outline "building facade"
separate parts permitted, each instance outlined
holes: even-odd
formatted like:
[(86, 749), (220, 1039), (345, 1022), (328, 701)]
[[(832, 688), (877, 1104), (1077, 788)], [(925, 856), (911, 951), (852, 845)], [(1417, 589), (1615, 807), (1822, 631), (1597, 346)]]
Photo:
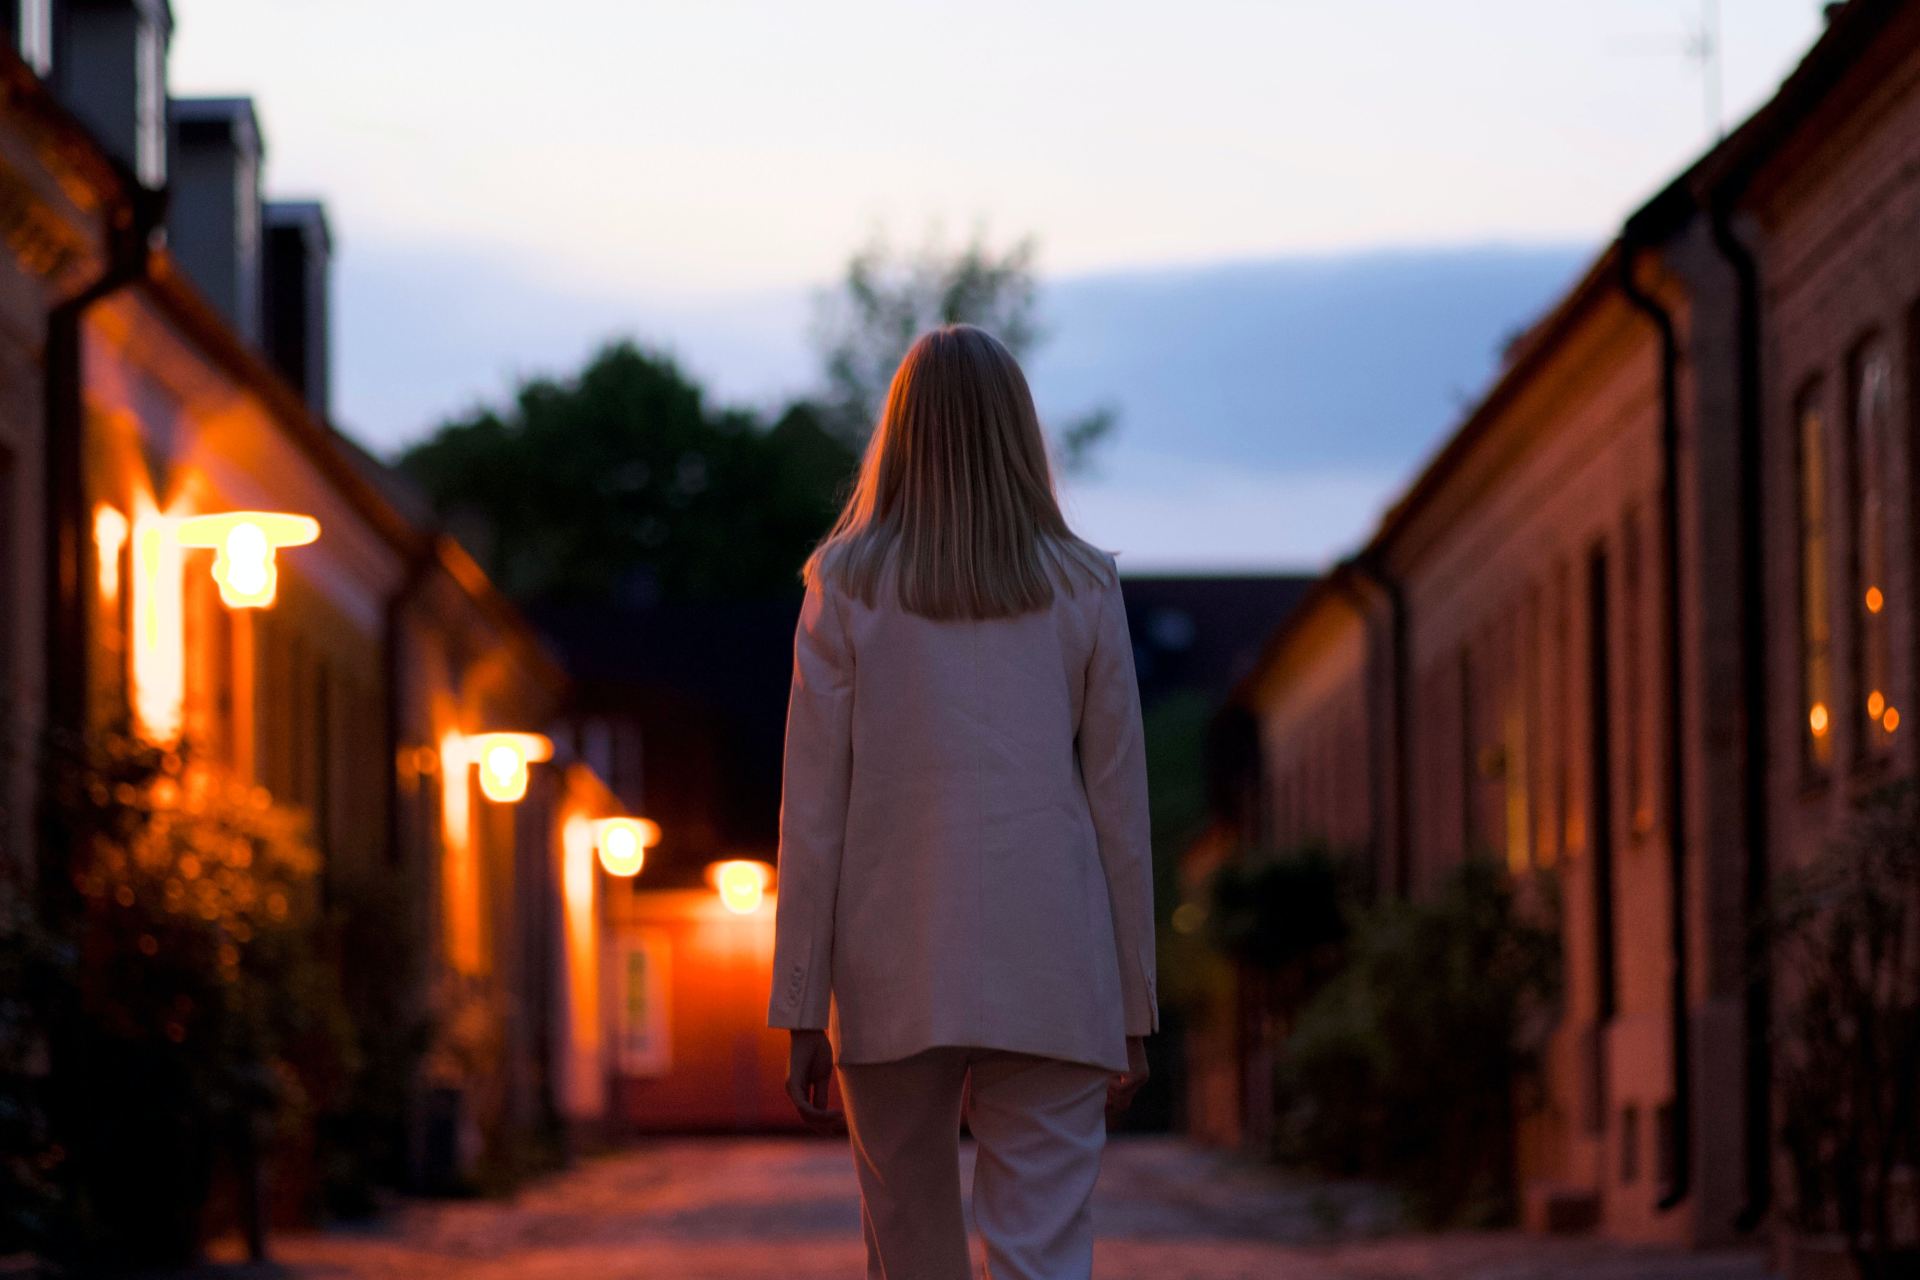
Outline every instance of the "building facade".
[[(1567, 985), (1546, 1055), (1545, 1099), (1518, 1136), (1527, 1215), (1537, 1226), (1593, 1223), (1619, 1238), (1708, 1244), (1736, 1239), (1767, 1221), (1780, 1175), (1771, 1062), (1775, 994), (1752, 942), (1777, 874), (1813, 856), (1867, 791), (1920, 765), (1908, 723), (1920, 659), (1920, 483), (1914, 372), (1920, 339), (1920, 5), (1859, 0), (1829, 8), (1827, 31), (1769, 103), (1642, 208), (1549, 314), (1514, 344), (1493, 387), (1354, 556), (1337, 567), (1282, 627), (1234, 700), (1259, 743), (1241, 805), (1192, 855), (1196, 866), (1249, 844), (1329, 843), (1365, 859), (1377, 887), (1420, 896), (1469, 855), (1497, 858), (1517, 877), (1552, 876), (1558, 888)], [(1244, 1133), (1259, 1100), (1213, 1098), (1207, 1111), (1225, 1137)]]
[[(264, 142), (248, 99), (170, 100), (164, 75), (172, 15), (163, 0), (17, 0), (0, 15), (0, 496), (0, 851), (10, 892), (66, 879), (72, 852), (51, 812), (52, 762), (121, 738), (171, 753), (188, 784), (242, 792), (291, 817), (318, 858), (320, 896), (342, 925), (332, 962), (385, 1039), (428, 1038), (406, 1081), (402, 1180), (447, 1190), (517, 1168), (529, 1148), (595, 1136), (607, 1114), (611, 1071), (600, 963), (606, 893), (592, 823), (627, 811), (563, 733), (548, 739), (569, 699), (568, 675), (462, 548), (433, 528), (395, 477), (336, 430), (328, 415), (328, 229), (322, 205), (263, 197)], [(231, 562), (246, 546), (198, 541), (189, 520), (261, 512), (293, 514), (318, 524), (311, 542), (278, 548), (247, 587)], [(517, 797), (485, 786), (491, 732), (531, 733), (540, 744)]]

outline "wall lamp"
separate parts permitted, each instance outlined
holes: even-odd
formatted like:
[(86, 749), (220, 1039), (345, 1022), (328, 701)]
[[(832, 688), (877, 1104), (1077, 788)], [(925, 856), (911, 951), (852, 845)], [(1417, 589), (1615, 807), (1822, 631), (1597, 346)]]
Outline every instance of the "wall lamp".
[(255, 511), (240, 511), (182, 518), (176, 535), (182, 547), (211, 549), (216, 551), (212, 571), (224, 603), (231, 608), (266, 608), (274, 602), (277, 586), (276, 552), (282, 548), (310, 544), (320, 536), (319, 521), (304, 515)]
[(602, 867), (611, 875), (624, 878), (636, 875), (643, 868), (646, 849), (658, 844), (661, 838), (659, 825), (647, 819), (621, 816), (597, 820), (593, 824), (594, 841)]

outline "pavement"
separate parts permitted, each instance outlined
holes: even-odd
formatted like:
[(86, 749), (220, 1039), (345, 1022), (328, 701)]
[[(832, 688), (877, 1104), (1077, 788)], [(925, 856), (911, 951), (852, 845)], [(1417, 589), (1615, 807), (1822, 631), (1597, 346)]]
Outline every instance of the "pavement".
[[(865, 1273), (855, 1183), (845, 1139), (741, 1137), (651, 1140), (537, 1182), (507, 1200), (407, 1202), (374, 1223), (275, 1236), (271, 1266), (208, 1265), (196, 1277), (272, 1277), (276, 1280), (754, 1280), (856, 1280)], [(1582, 1238), (1545, 1238), (1514, 1232), (1412, 1234), (1395, 1231), (1387, 1203), (1369, 1189), (1302, 1179), (1172, 1138), (1122, 1138), (1110, 1143), (1096, 1204), (1096, 1276), (1103, 1280), (1398, 1280), (1402, 1277), (1485, 1280), (1767, 1280), (1758, 1253), (1695, 1253), (1630, 1248)]]

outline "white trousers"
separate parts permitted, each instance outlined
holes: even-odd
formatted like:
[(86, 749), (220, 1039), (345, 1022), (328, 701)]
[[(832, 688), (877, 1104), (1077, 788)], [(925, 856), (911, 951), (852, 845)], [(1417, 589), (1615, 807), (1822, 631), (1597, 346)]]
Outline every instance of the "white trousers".
[(987, 1252), (987, 1276), (994, 1280), (1089, 1280), (1093, 1245), (1091, 1202), (1105, 1140), (1105, 1096), (1110, 1073), (1099, 1067), (995, 1050), (954, 1047), (931, 1049), (900, 1061), (839, 1066), (839, 1078), (861, 1190), (869, 1280), (968, 1280), (970, 1263), (960, 1184), (958, 1128), (963, 1107), (977, 1146), (972, 1209)]

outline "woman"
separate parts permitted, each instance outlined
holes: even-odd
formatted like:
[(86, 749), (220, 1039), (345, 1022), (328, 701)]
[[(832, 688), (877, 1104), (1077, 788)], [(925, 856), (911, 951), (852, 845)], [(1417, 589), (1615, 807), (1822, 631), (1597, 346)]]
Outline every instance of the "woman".
[(1146, 1077), (1143, 1038), (1158, 1028), (1146, 780), (1137, 686), (1115, 563), (1069, 530), (1057, 506), (1042, 432), (1024, 376), (1008, 350), (981, 329), (953, 325), (920, 337), (898, 368), (855, 488), (834, 528), (808, 561), (788, 714), (771, 1026), (792, 1029), (788, 1090), (803, 1119), (822, 1129), (841, 1118), (827, 1100), (836, 1065), (861, 1187), (870, 1278), (962, 1280), (970, 1270), (957, 1163), (962, 1105), (978, 1147), (972, 1204), (995, 1280), (1054, 1280), (1091, 1274), (1091, 1199), (1104, 1143), (1104, 1111), (1124, 1107)]

